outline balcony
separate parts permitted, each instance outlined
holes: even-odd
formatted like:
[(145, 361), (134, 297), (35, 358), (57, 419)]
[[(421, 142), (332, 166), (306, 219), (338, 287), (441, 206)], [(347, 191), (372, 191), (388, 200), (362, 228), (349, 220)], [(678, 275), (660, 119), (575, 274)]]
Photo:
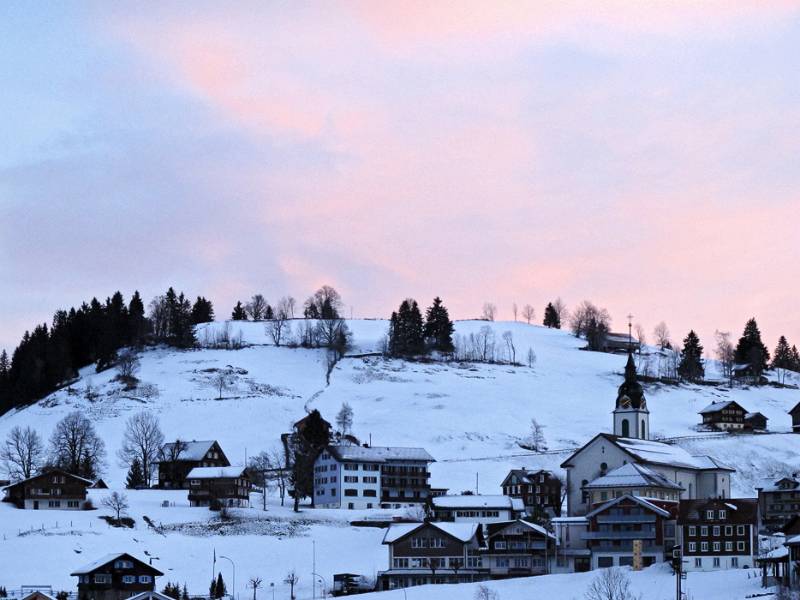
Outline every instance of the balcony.
[(633, 523), (635, 524), (656, 523), (656, 515), (647, 515), (601, 515), (596, 518), (597, 522), (605, 524), (608, 523)]
[(589, 532), (585, 532), (581, 534), (581, 539), (586, 540), (634, 540), (638, 539), (645, 540), (650, 540), (655, 539), (656, 534), (655, 531), (593, 531)]

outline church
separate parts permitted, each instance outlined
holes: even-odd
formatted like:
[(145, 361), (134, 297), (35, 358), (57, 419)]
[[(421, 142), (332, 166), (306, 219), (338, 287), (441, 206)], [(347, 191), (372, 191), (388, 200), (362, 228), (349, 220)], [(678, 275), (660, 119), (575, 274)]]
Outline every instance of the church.
[(624, 381), (620, 386), (613, 415), (613, 434), (600, 433), (573, 454), (560, 465), (567, 473), (567, 514), (571, 516), (585, 515), (599, 503), (626, 495), (676, 502), (687, 499), (730, 498), (730, 476), (735, 470), (721, 464), (709, 456), (693, 456), (678, 446), (650, 440), (649, 410), (642, 386), (637, 380), (633, 357), (629, 352)]

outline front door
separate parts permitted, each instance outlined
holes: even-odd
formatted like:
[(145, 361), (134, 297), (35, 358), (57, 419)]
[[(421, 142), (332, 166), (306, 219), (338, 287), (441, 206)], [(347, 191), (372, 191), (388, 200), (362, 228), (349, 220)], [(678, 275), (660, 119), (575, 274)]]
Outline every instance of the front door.
[(34, 500), (33, 503), (33, 508), (34, 510), (38, 510), (39, 508), (39, 502), (38, 500)]

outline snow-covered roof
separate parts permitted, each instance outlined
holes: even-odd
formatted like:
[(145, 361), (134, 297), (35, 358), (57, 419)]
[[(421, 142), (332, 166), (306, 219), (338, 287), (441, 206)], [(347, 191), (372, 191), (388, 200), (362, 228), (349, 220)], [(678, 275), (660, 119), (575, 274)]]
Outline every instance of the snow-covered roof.
[(680, 485), (667, 479), (662, 475), (641, 464), (627, 463), (597, 478), (583, 488), (612, 488), (629, 487), (633, 488), (652, 487), (658, 487), (679, 490), (684, 489)]
[(574, 516), (572, 517), (556, 517), (551, 519), (551, 523), (555, 524), (558, 523), (566, 524), (573, 523), (575, 524), (580, 523), (587, 523), (587, 520), (585, 516)]
[(709, 470), (721, 470), (736, 471), (722, 464), (708, 456), (692, 456), (684, 449), (679, 446), (656, 441), (631, 438), (614, 438), (614, 436), (605, 436), (631, 454), (645, 462), (696, 469)]
[(494, 523), (488, 525), (489, 537), (491, 537), (503, 531), (505, 528), (515, 524), (518, 524), (523, 527), (530, 529), (543, 536), (552, 538), (553, 540), (557, 538), (550, 532), (540, 525), (520, 519), (516, 520), (506, 521)]
[[(800, 484), (797, 480), (791, 477), (784, 477), (777, 481), (763, 480), (761, 485), (755, 487), (755, 489), (765, 492), (776, 492), (796, 489)], [(787, 482), (789, 486), (783, 487), (780, 486), (781, 482)]]
[(736, 401), (731, 400), (727, 401), (713, 402), (700, 411), (699, 410), (699, 414), (709, 414), (718, 412), (732, 405), (736, 405), (740, 408), (742, 408)]
[(745, 414), (745, 418), (746, 420), (751, 419), (757, 416), (761, 416), (762, 417), (766, 420), (768, 420), (768, 418), (760, 412), (749, 412)]
[[(184, 448), (180, 453), (177, 459), (179, 461), (201, 461), (206, 455), (216, 440), (205, 440), (203, 441), (180, 441)], [(165, 461), (170, 455), (175, 444), (175, 441), (162, 445), (162, 454)]]
[(196, 467), (190, 470), (187, 476), (187, 479), (205, 479), (228, 478), (234, 478), (241, 477), (245, 471), (245, 467), (238, 466), (230, 466), (226, 467)]
[(784, 543), (786, 546), (800, 544), (800, 535), (796, 535), (792, 537), (787, 539)]
[(469, 508), (492, 509), (503, 509), (524, 510), (524, 504), (521, 499), (517, 499), (502, 495), (446, 495), (434, 497), (430, 500), (435, 508)]
[(585, 517), (590, 518), (602, 512), (620, 502), (626, 499), (632, 500), (642, 506), (664, 517), (669, 516), (669, 512), (641, 497), (626, 494), (620, 497), (615, 498), (601, 505), (587, 514)]
[(435, 522), (428, 523), (413, 523), (391, 524), (384, 536), (383, 543), (385, 544), (392, 543), (405, 536), (427, 525), (434, 527), (451, 536), (463, 542), (467, 542), (474, 537), (480, 525), (476, 523)]
[(145, 591), (130, 597), (126, 600), (173, 600), (172, 598), (161, 593), (156, 591)]
[(89, 486), (93, 486), (95, 482), (89, 479), (81, 477), (60, 469), (53, 469), (51, 470), (45, 471), (31, 477), (10, 484), (0, 489), (5, 490), (25, 483), (46, 475), (59, 474), (67, 476), (87, 484)]
[(88, 574), (120, 558), (124, 557), (132, 560), (149, 567), (155, 572), (162, 576), (164, 574), (162, 573), (147, 563), (138, 559), (137, 559), (128, 553), (121, 552), (123, 553), (115, 553), (107, 554), (84, 566), (72, 572), (70, 575), (73, 576)]
[(380, 463), (392, 460), (411, 461), (434, 462), (436, 461), (424, 448), (404, 447), (385, 447), (373, 446), (367, 447), (350, 444), (328, 446), (327, 449), (337, 461), (347, 461), (376, 462)]

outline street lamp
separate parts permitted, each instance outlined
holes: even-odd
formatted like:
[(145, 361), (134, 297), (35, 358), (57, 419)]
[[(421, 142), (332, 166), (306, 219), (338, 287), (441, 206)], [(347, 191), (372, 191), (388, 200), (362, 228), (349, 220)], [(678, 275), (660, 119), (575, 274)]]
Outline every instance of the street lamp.
[(236, 589), (235, 582), (236, 584), (235, 575), (236, 570), (234, 561), (228, 557), (221, 554), (219, 558), (228, 560), (232, 564), (233, 574), (232, 585), (233, 591), (232, 596), (233, 600), (236, 600)]
[(315, 572), (312, 572), (312, 575), (318, 577), (323, 586), (322, 591), (322, 593), (323, 599), (326, 595), (326, 591), (328, 588), (327, 582), (325, 578), (321, 575)]
[(272, 600), (275, 600), (275, 585), (273, 581), (272, 583), (271, 581), (270, 586), (272, 593)]

